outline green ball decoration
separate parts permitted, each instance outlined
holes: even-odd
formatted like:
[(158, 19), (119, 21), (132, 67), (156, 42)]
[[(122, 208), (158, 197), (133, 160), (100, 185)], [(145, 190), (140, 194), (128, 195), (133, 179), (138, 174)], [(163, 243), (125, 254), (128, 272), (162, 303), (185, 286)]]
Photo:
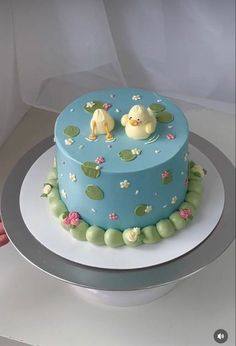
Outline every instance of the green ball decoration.
[(200, 204), (201, 196), (201, 195), (195, 192), (188, 192), (186, 195), (185, 200), (190, 203), (196, 208), (198, 208), (199, 204)]
[(49, 194), (48, 193), (48, 197), (49, 203), (51, 203), (57, 200), (60, 200), (60, 194), (57, 188), (53, 188)]
[(171, 221), (167, 219), (162, 219), (164, 220), (160, 220), (156, 225), (157, 230), (159, 234), (162, 238), (167, 238), (175, 234), (175, 230), (174, 226)]
[(192, 180), (202, 182), (203, 178), (197, 175), (190, 171), (189, 172), (188, 176), (189, 180)]
[(143, 243), (148, 244), (152, 244), (157, 243), (162, 240), (157, 230), (156, 226), (152, 225), (153, 226), (147, 226), (142, 229), (143, 239)]
[(57, 176), (57, 171), (56, 167), (52, 167), (49, 172), (47, 178), (47, 180), (53, 179), (57, 179), (58, 175)]
[(173, 121), (174, 119), (174, 115), (173, 117), (172, 113), (165, 111), (161, 111), (163, 112), (158, 113), (156, 116), (157, 121), (161, 123), (169, 123)]
[(94, 185), (88, 185), (85, 191), (85, 192), (90, 199), (97, 200), (102, 200), (104, 197), (104, 193), (98, 186)]
[(197, 180), (190, 180), (188, 186), (188, 191), (195, 192), (199, 194), (201, 194), (203, 190), (203, 185), (201, 181)]
[(92, 162), (86, 162), (82, 164), (81, 167), (82, 170), (85, 175), (91, 178), (97, 178), (99, 177), (101, 172), (100, 173), (100, 168), (96, 163)]
[(131, 161), (137, 158), (137, 154), (133, 154), (132, 151), (133, 150), (128, 149), (124, 149), (126, 150), (123, 150), (119, 152), (119, 158), (120, 156), (121, 160), (126, 161)]
[(88, 112), (93, 114), (96, 109), (104, 109), (103, 105), (104, 105), (105, 102), (99, 101), (91, 101), (95, 103), (92, 107), (86, 107), (86, 103), (84, 106), (84, 109)]
[(105, 244), (110, 247), (114, 248), (123, 246), (124, 244), (122, 233), (122, 232), (116, 229), (110, 228), (106, 230), (104, 238)]
[(191, 160), (190, 159), (188, 163), (189, 165), (189, 169), (190, 169), (196, 165), (197, 164), (193, 161)]
[(86, 234), (86, 239), (90, 242), (95, 245), (100, 245), (98, 246), (105, 245), (104, 237), (105, 231), (101, 228), (97, 226), (93, 225), (88, 228)]
[(186, 221), (180, 216), (178, 212), (176, 212), (172, 213), (169, 217), (170, 221), (173, 223), (177, 231), (184, 229), (186, 226)]
[(73, 237), (78, 240), (85, 241), (87, 240), (86, 235), (87, 230), (90, 226), (85, 221), (81, 220), (78, 226), (74, 227), (75, 228), (70, 228), (70, 232)]
[(51, 209), (54, 216), (58, 217), (65, 212), (69, 211), (67, 209), (67, 208), (64, 203), (60, 200), (53, 200), (50, 204), (49, 202), (50, 209)]
[(64, 134), (68, 136), (69, 137), (74, 137), (78, 135), (79, 135), (80, 131), (81, 130), (77, 127), (72, 125), (68, 126), (64, 129)]

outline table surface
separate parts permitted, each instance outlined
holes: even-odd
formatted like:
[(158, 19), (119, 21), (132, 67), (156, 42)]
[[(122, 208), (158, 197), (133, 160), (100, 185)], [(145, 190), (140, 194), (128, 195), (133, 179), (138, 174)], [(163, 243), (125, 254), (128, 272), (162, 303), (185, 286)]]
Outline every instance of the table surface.
[[(234, 326), (235, 311), (234, 264), (235, 253), (233, 244), (215, 261), (204, 269), (179, 284), (172, 292), (156, 301), (146, 305), (128, 308), (118, 308), (99, 305), (93, 305), (82, 299), (78, 294), (75, 287), (58, 280), (42, 272), (29, 263), (10, 244), (0, 249), (0, 335), (6, 338), (23, 342), (32, 345), (48, 346), (101, 345), (118, 346), (122, 345), (175, 346), (209, 346), (217, 345), (213, 338), (214, 332), (218, 329), (224, 329), (229, 333), (229, 338), (225, 345), (235, 345)], [(14, 132), (0, 149), (0, 160), (1, 164), (0, 177), (0, 192), (2, 189), (3, 180), (19, 158), (38, 142), (52, 133), (56, 114), (32, 108), (25, 116)], [(234, 162), (234, 116), (229, 114), (200, 108), (179, 102), (187, 117), (192, 131), (207, 139), (219, 148), (230, 160)], [(0, 337), (0, 345), (7, 345), (6, 340)]]

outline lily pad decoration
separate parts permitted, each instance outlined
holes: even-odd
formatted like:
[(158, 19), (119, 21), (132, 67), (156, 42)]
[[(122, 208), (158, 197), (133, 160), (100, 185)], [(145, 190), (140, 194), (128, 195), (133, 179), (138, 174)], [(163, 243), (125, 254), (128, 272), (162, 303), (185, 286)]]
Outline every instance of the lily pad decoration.
[(168, 184), (172, 182), (173, 178), (171, 171), (163, 171), (161, 175), (161, 179), (163, 184)]
[(172, 113), (166, 111), (162, 111), (156, 115), (156, 118), (158, 122), (163, 123), (168, 123), (173, 121), (174, 119), (174, 115), (173, 117)]
[(134, 213), (138, 216), (142, 216), (146, 214), (147, 206), (146, 204), (141, 204), (139, 205), (135, 208)]
[(78, 135), (79, 135), (80, 131), (81, 130), (77, 127), (72, 125), (68, 126), (64, 129), (64, 134), (68, 136), (69, 137), (74, 137)]
[(138, 155), (132, 152), (132, 150), (128, 149), (124, 149), (126, 150), (123, 150), (119, 152), (119, 158), (120, 156), (121, 160), (126, 161), (131, 161), (137, 158)]
[(90, 199), (97, 200), (102, 200), (104, 197), (104, 193), (98, 186), (94, 185), (88, 185), (85, 191), (85, 192)]
[(165, 110), (165, 106), (159, 103), (151, 103), (153, 104), (149, 105), (149, 107), (152, 111), (152, 112), (156, 114), (157, 113), (161, 112)]
[(89, 101), (84, 105), (84, 109), (88, 112), (93, 114), (96, 109), (103, 109), (104, 102), (100, 101)]
[(89, 177), (91, 178), (95, 178), (99, 177), (101, 172), (100, 173), (100, 168), (96, 163), (92, 162), (86, 162), (82, 164), (81, 168), (84, 174)]

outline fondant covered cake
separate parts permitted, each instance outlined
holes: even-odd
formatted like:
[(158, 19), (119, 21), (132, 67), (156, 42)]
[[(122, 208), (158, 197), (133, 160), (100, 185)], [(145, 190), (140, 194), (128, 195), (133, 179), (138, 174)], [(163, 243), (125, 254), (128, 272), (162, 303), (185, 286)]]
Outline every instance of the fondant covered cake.
[(188, 125), (184, 114), (168, 99), (153, 92), (131, 88), (121, 88), (95, 91), (82, 96), (64, 109), (57, 119), (55, 127), (56, 159), (45, 183), (43, 195), (49, 197), (49, 203), (55, 215), (59, 217), (64, 228), (70, 231), (74, 237), (80, 240), (88, 240), (98, 245), (120, 246), (124, 244), (134, 246), (144, 243), (155, 243), (185, 227), (191, 219), (199, 203), (202, 189), (203, 168), (188, 161)]

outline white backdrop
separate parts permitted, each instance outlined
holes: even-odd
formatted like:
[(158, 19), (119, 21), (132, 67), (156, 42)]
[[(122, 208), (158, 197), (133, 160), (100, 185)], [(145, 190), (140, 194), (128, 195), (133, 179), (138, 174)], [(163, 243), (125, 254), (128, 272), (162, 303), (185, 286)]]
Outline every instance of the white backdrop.
[(234, 63), (234, 0), (74, 0), (0, 0), (0, 69), (1, 73), (0, 84), (0, 145), (21, 117), (24, 111), (19, 94), (24, 103), (58, 111), (62, 110), (66, 104), (81, 94), (90, 90), (107, 87), (128, 85), (147, 88), (169, 96), (213, 108), (223, 108), (227, 111), (232, 111), (234, 103), (234, 82), (235, 78)]

